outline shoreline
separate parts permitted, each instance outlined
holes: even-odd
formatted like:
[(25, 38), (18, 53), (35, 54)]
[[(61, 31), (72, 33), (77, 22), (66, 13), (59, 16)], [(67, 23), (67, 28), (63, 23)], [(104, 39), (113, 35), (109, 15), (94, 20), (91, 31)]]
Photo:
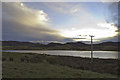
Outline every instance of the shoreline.
[[(40, 55), (53, 56), (66, 57), (71, 57), (78, 58), (91, 59), (90, 57), (86, 57), (74, 56), (62, 55), (53, 55), (42, 53), (30, 53), (18, 52), (4, 52), (7, 53), (12, 53), (25, 54), (32, 55), (36, 54)], [(120, 59), (108, 58), (97, 58), (93, 57), (93, 59), (106, 60), (118, 60)], [(2, 51), (2, 53), (3, 53), (3, 52)]]
[[(53, 50), (58, 50), (56, 51), (61, 50), (68, 51), (66, 50), (73, 51), (92, 51), (90, 50), (76, 50), (64, 49), (44, 49), (46, 50), (40, 49), (3, 49), (6, 50), (38, 50), (45, 51), (50, 50), (48, 51)], [(120, 52), (120, 50), (92, 50), (95, 51), (115, 51)]]
[[(43, 53), (37, 53), (27, 52), (29, 53), (21, 52), (6, 52), (2, 51), (2, 53), (10, 53), (14, 54), (12, 53), (18, 54), (22, 54), (35, 55), (39, 55), (37, 56), (42, 55), (47, 56), (51, 56), (64, 57), (70, 57), (73, 58), (71, 57), (76, 58), (89, 59), (92, 59), (89, 57), (85, 57), (75, 56), (63, 55), (51, 55)], [(94, 60), (118, 60), (120, 59), (107, 58), (97, 58), (93, 57)]]
[[(2, 52), (9, 52), (18, 53), (22, 53), (26, 54), (24, 53), (30, 54), (28, 53), (32, 54), (30, 53), (38, 54), (42, 54), (49, 55), (53, 56), (51, 55), (56, 56), (69, 56), (67, 57), (71, 56), (69, 57), (75, 57), (86, 58), (90, 58), (90, 56), (80, 56), (72, 55), (66, 54), (68, 55), (56, 54), (52, 54), (51, 52), (51, 54), (47, 52), (44, 52), (45, 51), (68, 51), (69, 54), (69, 51), (74, 51), (72, 52), (77, 51), (75, 50), (12, 50), (14, 51), (10, 50), (2, 50)], [(95, 59), (111, 59), (116, 60), (120, 59), (116, 57), (116, 58), (109, 57), (103, 58), (105, 57), (101, 58), (103, 57), (92, 57)], [(115, 51), (111, 51), (114, 52), (116, 52), (119, 56), (119, 52)], [(39, 53), (37, 52), (32, 52), (33, 51), (41, 51)], [(82, 51), (85, 52), (92, 52), (90, 51)], [(104, 52), (105, 51), (100, 51), (100, 52)], [(98, 51), (95, 51), (92, 53), (96, 52)], [(26, 51), (28, 52), (23, 52)], [(106, 50), (105, 53), (106, 52), (107, 52)], [(85, 54), (84, 52), (83, 54)], [(108, 51), (108, 52), (109, 52), (110, 51)], [(74, 54), (75, 53), (73, 53), (73, 54)], [(106, 54), (107, 54), (108, 53), (106, 53)], [(30, 51), (31, 51), (31, 52), (30, 52)], [(42, 52), (42, 51), (43, 51), (43, 52)]]

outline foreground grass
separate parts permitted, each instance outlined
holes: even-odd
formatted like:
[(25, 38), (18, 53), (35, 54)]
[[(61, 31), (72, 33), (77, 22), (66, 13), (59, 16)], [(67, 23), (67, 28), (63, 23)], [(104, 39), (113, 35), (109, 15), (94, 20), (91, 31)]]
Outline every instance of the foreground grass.
[(8, 62), (10, 63), (6, 62), (4, 63), (3, 64), (3, 78), (116, 78), (115, 76), (108, 74), (102, 74), (95, 72), (88, 71), (84, 70), (75, 69), (64, 66), (52, 65), (48, 63), (38, 63), (40, 64), (36, 63), (20, 63)]
[[(82, 70), (74, 67), (70, 67), (69, 65), (61, 65), (57, 63), (62, 63), (60, 62), (56, 62), (58, 60), (57, 56), (52, 56), (36, 54), (32, 54), (32, 53), (30, 54), (26, 53), (28, 54), (14, 53), (3, 53), (3, 78), (116, 78), (117, 76), (112, 75), (108, 73), (100, 73), (86, 70)], [(51, 63), (50, 60), (54, 61), (54, 65), (52, 61)], [(68, 64), (69, 62), (69, 56), (68, 58)], [(55, 60), (56, 57), (56, 61)], [(61, 59), (62, 61), (62, 58)], [(63, 62), (64, 64), (64, 61)]]

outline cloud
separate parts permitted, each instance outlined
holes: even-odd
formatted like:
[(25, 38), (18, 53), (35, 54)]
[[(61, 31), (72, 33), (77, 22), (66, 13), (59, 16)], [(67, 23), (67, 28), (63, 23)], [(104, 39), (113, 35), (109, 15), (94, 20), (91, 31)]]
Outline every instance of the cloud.
[(46, 13), (41, 10), (37, 10), (31, 9), (27, 7), (22, 3), (5, 3), (1, 4), (3, 5), (3, 15), (5, 19), (7, 16), (7, 19), (15, 21), (22, 24), (27, 25), (34, 26), (40, 24), (40, 25), (45, 24), (48, 22), (48, 17)]
[(11, 3), (7, 2), (3, 2), (2, 7), (2, 12), (3, 20), (2, 18), (3, 28), (3, 40), (22, 40), (26, 41), (29, 40), (62, 40), (66, 39), (58, 34), (59, 31), (56, 30), (50, 27), (50, 25), (49, 20), (50, 22), (48, 15), (43, 10), (39, 10), (31, 9), (26, 6), (22, 3), (16, 2), (18, 3), (13, 2)]
[[(35, 41), (61, 41), (71, 41), (73, 40), (68, 38), (73, 37), (78, 37), (77, 35), (83, 34), (84, 36), (87, 32), (87, 34), (92, 34), (94, 33), (97, 37), (98, 38), (102, 38), (99, 40), (113, 40), (114, 36), (115, 36), (117, 30), (116, 26), (111, 26), (112, 22), (106, 23), (108, 22), (104, 19), (99, 19), (95, 17), (97, 16), (92, 15), (84, 6), (77, 3), (67, 3), (63, 2), (55, 3), (57, 2), (51, 3), (44, 3), (44, 5), (48, 7), (49, 10), (53, 11), (52, 14), (56, 14), (59, 16), (65, 16), (69, 15), (69, 20), (66, 20), (65, 27), (63, 23), (62, 29), (60, 25), (57, 30), (52, 28), (51, 25), (49, 16), (44, 10), (38, 9), (32, 9), (26, 6), (25, 4), (21, 3), (11, 3), (3, 2), (3, 9), (2, 13), (3, 17), (2, 23), (3, 21), (3, 40), (16, 40)], [(58, 17), (58, 18), (63, 19), (65, 18), (62, 18)], [(114, 30), (112, 29), (111, 31), (111, 28), (114, 28)], [(108, 27), (105, 25), (109, 25)], [(58, 12), (60, 15), (57, 14)], [(115, 41), (117, 38), (114, 39)], [(101, 6), (96, 6), (99, 7)], [(110, 36), (108, 35), (111, 34)], [(53, 16), (52, 18), (54, 18)], [(54, 25), (53, 23), (52, 25)], [(107, 35), (107, 39), (106, 37)], [(56, 19), (57, 21), (57, 18)], [(62, 23), (62, 20), (61, 21)]]
[(103, 2), (119, 2), (119, 0), (100, 0)]
[[(43, 4), (47, 6), (49, 6), (47, 7), (57, 12), (65, 14), (74, 14), (78, 12), (78, 11), (82, 11), (82, 8), (78, 6), (81, 6), (79, 5), (75, 5), (69, 2), (61, 2), (47, 3), (47, 2)], [(75, 3), (76, 3), (76, 2), (75, 1)]]
[[(107, 22), (104, 16), (102, 16), (102, 19), (97, 18), (100, 16), (96, 16), (95, 12), (93, 11), (91, 11), (95, 13), (93, 14), (95, 15), (91, 14), (91, 12), (84, 7), (81, 7), (81, 4), (80, 7), (78, 3), (78, 5), (76, 4), (69, 6), (69, 8), (67, 7), (65, 7), (65, 9), (63, 7), (61, 6), (58, 7), (64, 9), (61, 12), (65, 13), (66, 14), (71, 13), (69, 12), (73, 10), (71, 9), (75, 9), (72, 11), (75, 12), (75, 15), (71, 15), (71, 20), (70, 18), (69, 23), (66, 27), (65, 25), (66, 28), (62, 29), (58, 29), (62, 32), (60, 34), (63, 36), (71, 38), (77, 38), (77, 37), (79, 38), (78, 34), (79, 35), (95, 35), (94, 39), (98, 39), (100, 41), (107, 40), (105, 41), (109, 40), (107, 41), (112, 40), (118, 40), (116, 39), (115, 39), (118, 33), (119, 32), (116, 32), (118, 29), (116, 25), (114, 23), (115, 19), (108, 23)], [(90, 37), (88, 36), (86, 40), (90, 41)], [(95, 6), (93, 7), (97, 7), (101, 8), (101, 6), (97, 5), (99, 6)], [(83, 41), (83, 38), (82, 40), (78, 39), (78, 41)], [(113, 13), (111, 12), (110, 12), (109, 15)], [(115, 11), (114, 13), (116, 14), (117, 12)], [(107, 20), (111, 20), (110, 18)], [(61, 5), (63, 5), (62, 2)], [(69, 5), (67, 4), (66, 4), (67, 6)], [(103, 6), (103, 7), (107, 8), (104, 6)], [(105, 14), (105, 13), (106, 12), (102, 13)], [(55, 5), (54, 7), (56, 8)], [(65, 10), (66, 11), (64, 12), (64, 11)]]
[[(118, 34), (117, 37), (112, 38), (111, 40), (116, 41), (114, 40), (118, 41), (120, 39), (118, 39), (120, 36), (119, 29), (120, 31), (120, 26), (119, 22), (120, 18), (119, 16), (120, 10), (119, 11), (120, 5), (120, 4), (119, 0), (111, 0), (112, 1), (108, 3), (104, 2), (105, 0), (104, 0), (103, 1), (103, 2), (106, 6), (108, 10), (109, 15), (106, 15), (106, 20), (108, 23), (112, 23), (111, 22), (115, 25), (117, 26), (118, 30), (117, 29)], [(110, 1), (108, 0), (106, 0), (106, 1)]]
[(118, 16), (119, 18), (118, 14), (118, 10), (119, 12), (118, 7), (118, 2), (111, 2), (107, 3), (104, 3), (106, 6), (108, 10), (109, 15), (106, 15), (106, 21), (108, 22), (112, 22), (116, 25), (118, 26)]

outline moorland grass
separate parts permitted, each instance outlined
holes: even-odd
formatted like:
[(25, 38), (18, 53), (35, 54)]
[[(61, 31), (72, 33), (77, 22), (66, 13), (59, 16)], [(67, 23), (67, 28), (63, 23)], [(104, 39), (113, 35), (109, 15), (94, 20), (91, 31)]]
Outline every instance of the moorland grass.
[(27, 53), (21, 54), (23, 53), (7, 52), (3, 52), (3, 70), (3, 78), (116, 78), (117, 76), (117, 68), (118, 70), (117, 60), (107, 59), (94, 59), (94, 61), (91, 65), (89, 58), (74, 57), (64, 56), (55, 56), (43, 54)]

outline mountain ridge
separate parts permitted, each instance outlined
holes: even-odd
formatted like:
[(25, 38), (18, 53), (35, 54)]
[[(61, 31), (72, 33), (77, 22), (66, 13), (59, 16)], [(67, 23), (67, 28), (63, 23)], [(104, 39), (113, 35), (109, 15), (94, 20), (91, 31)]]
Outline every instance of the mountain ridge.
[[(44, 44), (36, 43), (27, 42), (13, 41), (2, 41), (2, 46), (4, 50), (5, 48), (5, 50), (9, 48), (10, 49), (16, 49), (14, 50), (18, 49), (16, 50), (21, 49), (19, 50), (24, 49), (26, 49), (31, 50), (29, 49), (36, 50), (90, 50), (91, 48), (91, 44), (86, 44), (82, 42), (70, 42), (62, 44), (60, 43), (53, 43), (53, 42), (48, 44)], [(104, 43), (94, 44), (93, 45), (94, 50), (110, 50), (114, 51), (118, 50), (118, 46), (120, 43), (120, 42), (102, 42)]]

